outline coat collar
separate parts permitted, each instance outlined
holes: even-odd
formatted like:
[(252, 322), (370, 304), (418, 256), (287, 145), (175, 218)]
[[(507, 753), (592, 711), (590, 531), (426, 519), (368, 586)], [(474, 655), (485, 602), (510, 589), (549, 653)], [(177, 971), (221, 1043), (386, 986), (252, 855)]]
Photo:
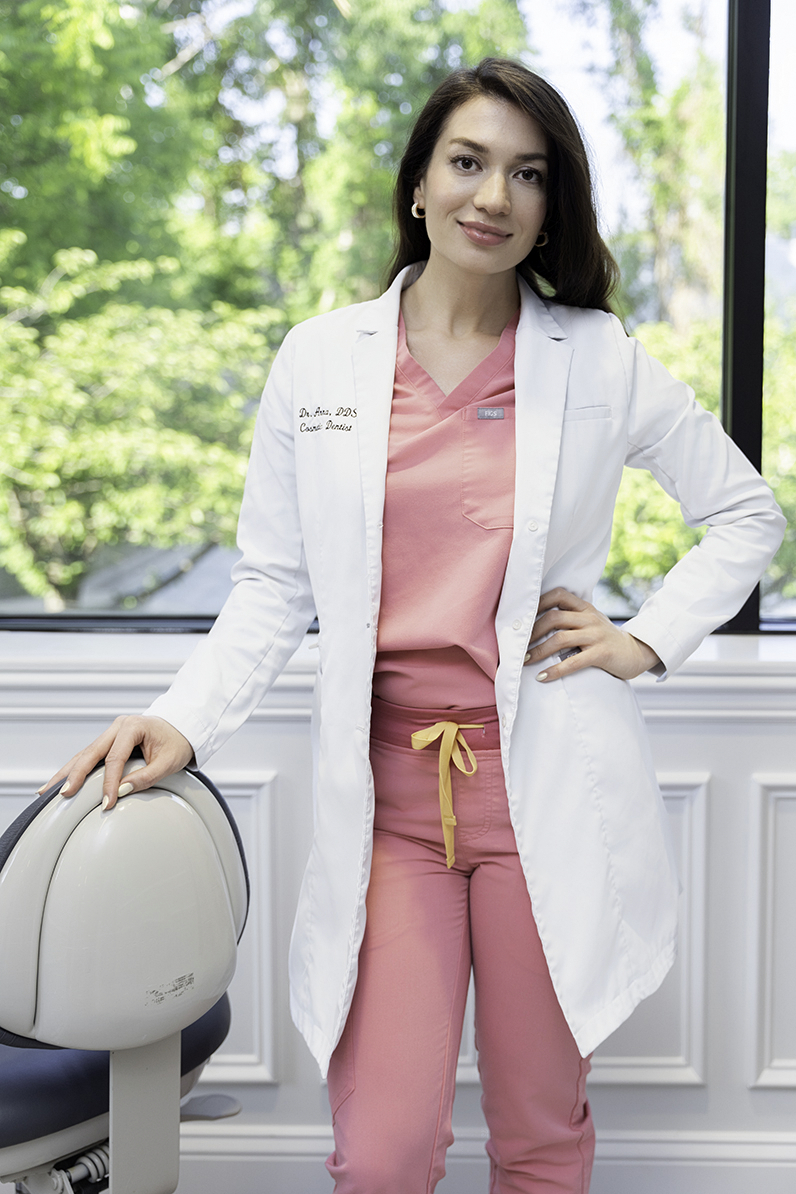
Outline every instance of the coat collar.
[[(377, 299), (360, 305), (356, 331), (364, 335), (374, 334), (397, 327), (401, 293), (418, 279), (424, 268), (424, 263), (419, 262), (406, 267), (400, 272), (387, 290)], [(551, 313), (546, 302), (533, 292), (524, 279), (518, 276), (521, 302), (521, 310), (518, 331), (538, 330), (553, 340), (565, 340), (568, 336)]]

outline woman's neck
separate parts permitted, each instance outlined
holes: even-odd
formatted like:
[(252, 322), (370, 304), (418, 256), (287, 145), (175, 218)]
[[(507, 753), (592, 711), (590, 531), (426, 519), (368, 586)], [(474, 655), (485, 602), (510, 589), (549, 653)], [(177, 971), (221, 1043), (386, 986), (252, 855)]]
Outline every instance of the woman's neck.
[(483, 275), (463, 271), (435, 255), (433, 251), (419, 279), (403, 292), (402, 311), (408, 332), (414, 329), (434, 330), (451, 339), (475, 335), (499, 336), (519, 306), (519, 292), (515, 272)]

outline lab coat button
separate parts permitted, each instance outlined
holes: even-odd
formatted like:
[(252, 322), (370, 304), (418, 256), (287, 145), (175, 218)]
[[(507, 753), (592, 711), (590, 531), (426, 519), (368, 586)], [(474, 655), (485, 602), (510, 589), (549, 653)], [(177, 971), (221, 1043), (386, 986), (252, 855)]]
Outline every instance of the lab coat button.
[(538, 530), (538, 523), (532, 520), (528, 524), (528, 531), (534, 532)]
[(507, 723), (507, 719), (505, 714), (501, 718), (501, 725), (505, 728)]
[(522, 621), (518, 619), (515, 619), (512, 625), (515, 631), (522, 629)]

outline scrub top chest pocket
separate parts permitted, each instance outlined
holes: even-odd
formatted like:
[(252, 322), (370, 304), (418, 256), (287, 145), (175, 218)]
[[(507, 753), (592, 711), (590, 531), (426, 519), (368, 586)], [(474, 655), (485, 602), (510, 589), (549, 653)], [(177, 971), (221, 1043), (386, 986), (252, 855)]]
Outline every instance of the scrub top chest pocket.
[(474, 404), (461, 409), (461, 504), (463, 517), (486, 529), (512, 528), (515, 484), (515, 412), (512, 406), (478, 406)]

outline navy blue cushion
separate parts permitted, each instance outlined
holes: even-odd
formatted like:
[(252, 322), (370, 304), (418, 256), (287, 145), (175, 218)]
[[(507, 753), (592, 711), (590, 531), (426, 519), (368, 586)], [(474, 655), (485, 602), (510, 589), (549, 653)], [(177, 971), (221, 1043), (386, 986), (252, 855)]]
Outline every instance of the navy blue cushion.
[[(101, 1051), (62, 1049), (46, 1050), (1, 1048), (0, 1053), (0, 1149), (51, 1134), (108, 1112), (109, 1106), (109, 1053)], [(226, 1038), (230, 1023), (230, 1004), (226, 993), (207, 1013), (182, 1032), (181, 1072), (184, 1076), (209, 1058)]]

